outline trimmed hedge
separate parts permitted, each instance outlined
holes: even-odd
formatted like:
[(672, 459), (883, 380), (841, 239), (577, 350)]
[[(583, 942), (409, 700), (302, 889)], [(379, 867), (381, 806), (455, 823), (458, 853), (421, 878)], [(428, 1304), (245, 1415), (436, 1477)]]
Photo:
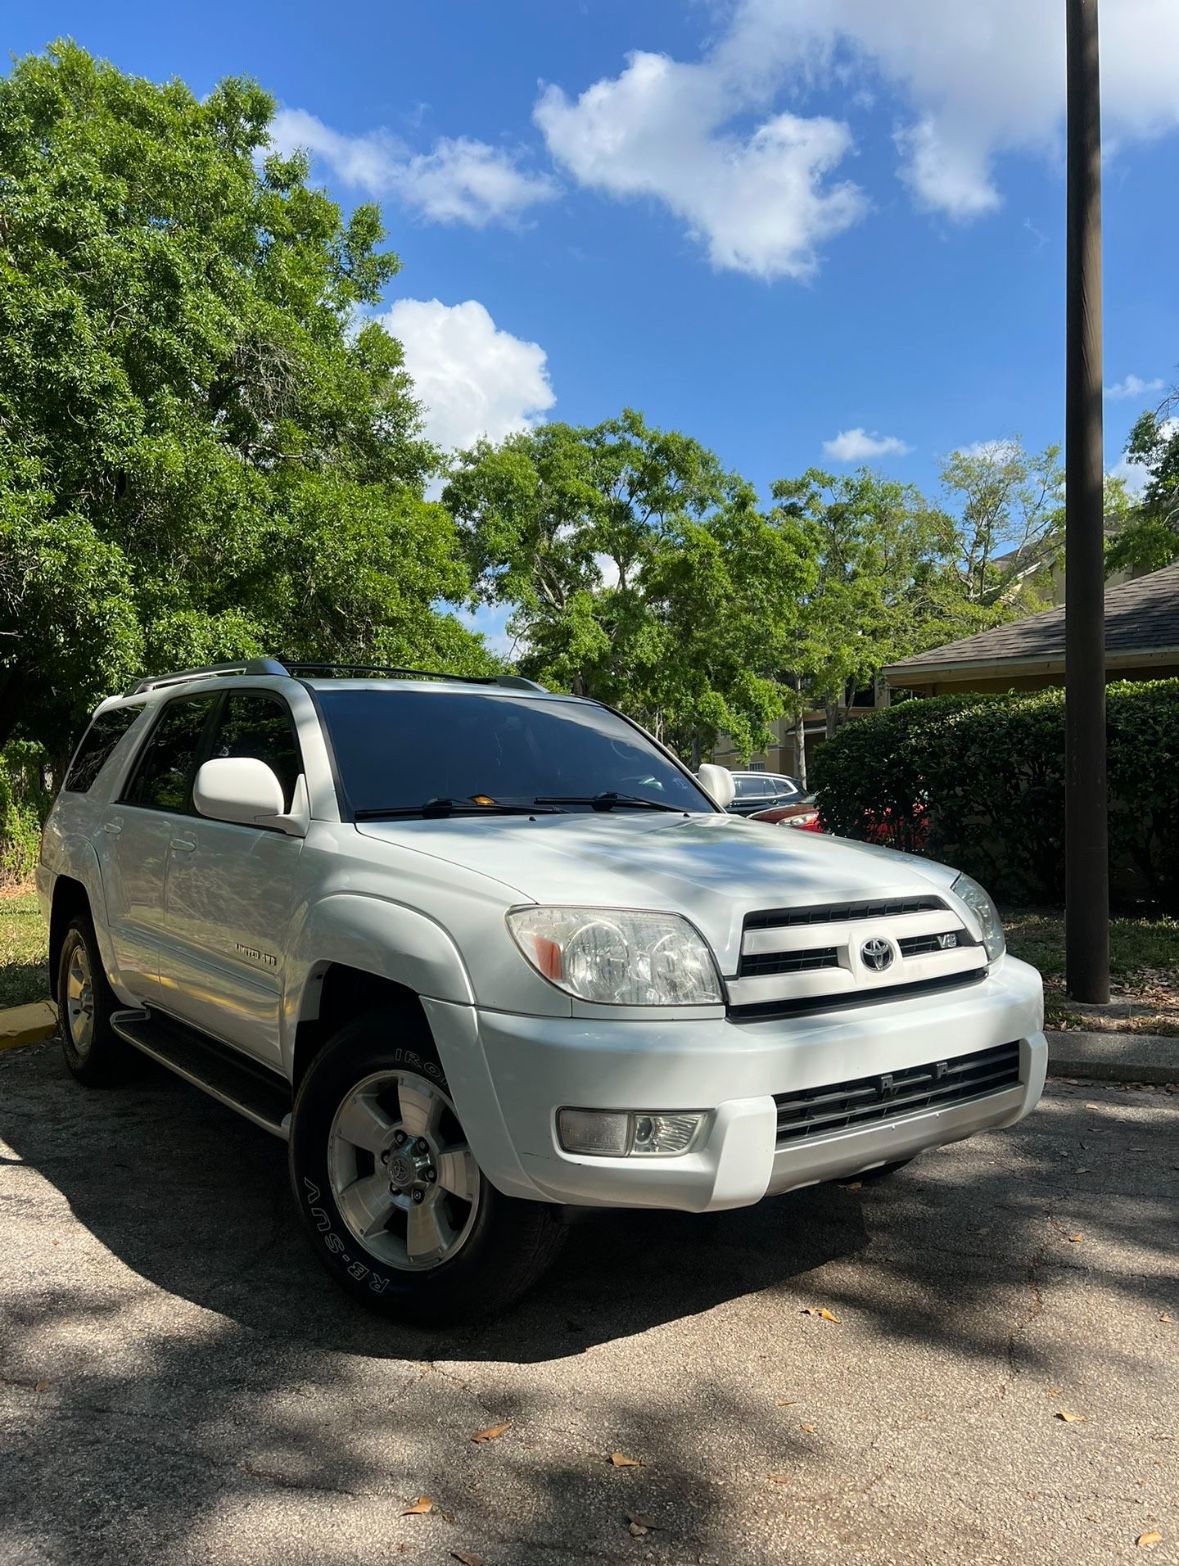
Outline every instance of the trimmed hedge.
[[(822, 825), (840, 835), (883, 842), (951, 863), (975, 876), (1001, 900), (1061, 904), (1064, 896), (1064, 691), (1050, 690), (909, 700), (860, 720), (849, 721), (815, 758), (814, 773)], [(1110, 801), (1111, 892), (1120, 904), (1149, 900), (1171, 910), (1179, 907), (1179, 680), (1115, 683), (1107, 687), (1108, 770)]]

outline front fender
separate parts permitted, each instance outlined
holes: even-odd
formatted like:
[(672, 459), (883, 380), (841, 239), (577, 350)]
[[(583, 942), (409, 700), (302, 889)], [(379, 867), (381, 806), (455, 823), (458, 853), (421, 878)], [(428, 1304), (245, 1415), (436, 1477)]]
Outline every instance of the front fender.
[(333, 893), (310, 906), (288, 945), (284, 1003), (283, 1058), (290, 1076), (295, 1034), (300, 1018), (310, 1013), (308, 988), (331, 964), (341, 964), (403, 985), (422, 998), (473, 1006), (474, 992), (467, 969), (450, 934), (432, 918), (395, 902), (365, 893)]

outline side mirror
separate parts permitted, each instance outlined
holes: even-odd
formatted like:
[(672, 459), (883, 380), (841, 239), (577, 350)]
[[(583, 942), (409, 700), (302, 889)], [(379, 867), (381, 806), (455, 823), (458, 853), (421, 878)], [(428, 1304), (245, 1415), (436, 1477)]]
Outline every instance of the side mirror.
[(292, 835), (306, 835), (306, 791), (301, 777), (296, 787), (292, 813), (286, 814), (283, 788), (273, 769), (260, 759), (243, 757), (212, 758), (201, 766), (195, 779), (193, 795), (195, 807), (200, 814), (211, 819), (282, 830)]
[(735, 784), (731, 773), (727, 768), (712, 764), (702, 764), (697, 771), (697, 780), (705, 790), (723, 809), (727, 809), (735, 797)]

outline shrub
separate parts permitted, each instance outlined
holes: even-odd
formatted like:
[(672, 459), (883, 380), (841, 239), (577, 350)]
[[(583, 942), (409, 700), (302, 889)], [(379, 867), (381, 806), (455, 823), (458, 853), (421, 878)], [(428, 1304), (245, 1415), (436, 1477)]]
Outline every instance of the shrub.
[(14, 741), (0, 751), (0, 885), (26, 880), (32, 873), (38, 857), (41, 828), (52, 801), (52, 793), (46, 782), (44, 753), (38, 746), (26, 741)]
[[(827, 830), (921, 852), (968, 870), (1005, 901), (1061, 903), (1064, 895), (1064, 696), (1059, 688), (1040, 691), (916, 699), (846, 724), (816, 757), (815, 776), (821, 819)], [(1119, 903), (1149, 899), (1169, 908), (1179, 907), (1179, 680), (1115, 683), (1107, 688), (1111, 888)]]

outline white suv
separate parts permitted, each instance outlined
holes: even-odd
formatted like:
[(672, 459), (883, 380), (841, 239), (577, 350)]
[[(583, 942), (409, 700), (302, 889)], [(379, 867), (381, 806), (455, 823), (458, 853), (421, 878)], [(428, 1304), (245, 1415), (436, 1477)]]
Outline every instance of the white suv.
[(731, 1209), (814, 1182), (888, 1171), (927, 1148), (1020, 1120), (1038, 1101), (1045, 1073), (1041, 983), (1035, 971), (1006, 954), (996, 909), (978, 884), (938, 864), (819, 835), (787, 833), (728, 814), (729, 774), (702, 768), (711, 793), (654, 739), (614, 710), (506, 677), (483, 680), (259, 661), (149, 680), (99, 706), (46, 825), (37, 885), (47, 914), (66, 1062), (83, 1083), (116, 1080), (135, 1046), (289, 1143), (292, 1188), (318, 1255), (344, 1286), (372, 1305), (429, 1323), (503, 1306), (542, 1272), (561, 1239), (563, 1206)]

